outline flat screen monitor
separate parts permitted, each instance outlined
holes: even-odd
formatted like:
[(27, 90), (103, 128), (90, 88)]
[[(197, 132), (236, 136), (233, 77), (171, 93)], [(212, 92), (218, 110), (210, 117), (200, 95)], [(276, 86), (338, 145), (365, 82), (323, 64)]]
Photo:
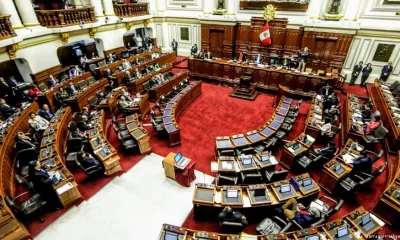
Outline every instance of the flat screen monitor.
[(312, 181), (310, 177), (306, 178), (304, 178), (303, 181), (303, 185), (304, 187), (308, 186), (312, 184)]
[(337, 163), (334, 168), (335, 172), (338, 172), (341, 168), (341, 164), (339, 163)]
[(299, 143), (295, 142), (292, 146), (293, 150), (297, 150), (300, 146), (299, 147)]
[(254, 195), (255, 197), (264, 196), (266, 195), (266, 189), (264, 188), (260, 188), (262, 189), (255, 189), (254, 191)]
[(178, 162), (182, 159), (183, 155), (182, 156), (181, 152), (180, 152), (176, 154), (174, 158), (175, 162)]
[(233, 190), (229, 189), (228, 191), (227, 189), (227, 196), (226, 194), (227, 198), (237, 198), (238, 196), (238, 190)]
[(262, 155), (261, 158), (261, 162), (264, 162), (269, 160), (270, 158), (270, 156), (268, 155)]
[(274, 121), (270, 124), (270, 127), (274, 129), (278, 129), (280, 125), (278, 122)]
[(132, 133), (135, 139), (139, 139), (144, 135), (145, 135), (142, 131), (141, 129), (138, 129), (132, 132)]
[(340, 238), (345, 236), (348, 235), (348, 227), (347, 225), (342, 227), (341, 227), (337, 229), (337, 238)]
[(365, 215), (362, 217), (362, 226), (364, 226), (368, 224), (370, 221), (371, 223), (371, 217), (369, 213)]
[(283, 122), (284, 118), (285, 117), (280, 116), (276, 116), (275, 119), (275, 121), (279, 122)]
[(291, 188), (290, 190), (290, 184), (282, 184), (280, 187), (280, 191), (281, 193), (290, 192)]
[(245, 156), (247, 157), (243, 157), (242, 162), (243, 165), (251, 165), (252, 164), (252, 160), (251, 156)]
[(164, 240), (178, 240), (178, 234), (173, 232), (167, 231), (165, 231)]
[(306, 240), (319, 240), (320, 239), (319, 236), (316, 235), (312, 236), (306, 237)]

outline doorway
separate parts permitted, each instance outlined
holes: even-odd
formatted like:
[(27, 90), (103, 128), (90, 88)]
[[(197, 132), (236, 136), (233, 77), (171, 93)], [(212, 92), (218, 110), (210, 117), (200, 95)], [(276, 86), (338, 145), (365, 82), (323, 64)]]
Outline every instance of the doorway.
[(213, 57), (222, 58), (223, 44), (224, 35), (224, 31), (218, 30), (211, 30), (210, 37), (211, 37), (210, 42), (211, 48), (210, 46), (210, 51), (213, 56)]

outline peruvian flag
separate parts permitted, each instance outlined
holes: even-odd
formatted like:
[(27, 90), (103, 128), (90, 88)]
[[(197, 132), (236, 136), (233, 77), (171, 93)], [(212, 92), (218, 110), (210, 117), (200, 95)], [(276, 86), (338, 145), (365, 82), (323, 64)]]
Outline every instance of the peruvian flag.
[(271, 39), (270, 34), (268, 21), (263, 28), (263, 29), (260, 35), (258, 36), (260, 36), (260, 40), (264, 46), (272, 44), (271, 43)]

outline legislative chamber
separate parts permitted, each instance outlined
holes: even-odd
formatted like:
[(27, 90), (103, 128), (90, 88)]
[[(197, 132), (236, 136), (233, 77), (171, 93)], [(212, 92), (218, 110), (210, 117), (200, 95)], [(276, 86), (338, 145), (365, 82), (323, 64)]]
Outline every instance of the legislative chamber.
[(57, 239), (252, 240), (312, 240), (395, 239), (400, 236), (400, 17), (400, 3), (396, 0), (143, 0), (0, 0), (0, 240)]

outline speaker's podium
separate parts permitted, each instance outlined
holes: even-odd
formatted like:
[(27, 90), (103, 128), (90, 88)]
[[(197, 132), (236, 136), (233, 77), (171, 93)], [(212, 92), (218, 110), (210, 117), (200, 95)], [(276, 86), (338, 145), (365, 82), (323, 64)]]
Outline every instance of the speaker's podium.
[(229, 96), (233, 97), (240, 98), (248, 100), (253, 100), (257, 97), (258, 93), (255, 88), (255, 86), (252, 82), (252, 73), (248, 72), (245, 72), (244, 76), (241, 76), (240, 79), (239, 85), (234, 86), (234, 90), (232, 94)]
[(186, 158), (183, 157), (181, 153), (176, 154), (172, 152), (171, 152), (162, 160), (165, 176), (177, 181), (177, 182), (183, 186), (189, 187), (191, 182), (196, 178), (195, 173), (194, 175), (195, 162), (190, 159)]

